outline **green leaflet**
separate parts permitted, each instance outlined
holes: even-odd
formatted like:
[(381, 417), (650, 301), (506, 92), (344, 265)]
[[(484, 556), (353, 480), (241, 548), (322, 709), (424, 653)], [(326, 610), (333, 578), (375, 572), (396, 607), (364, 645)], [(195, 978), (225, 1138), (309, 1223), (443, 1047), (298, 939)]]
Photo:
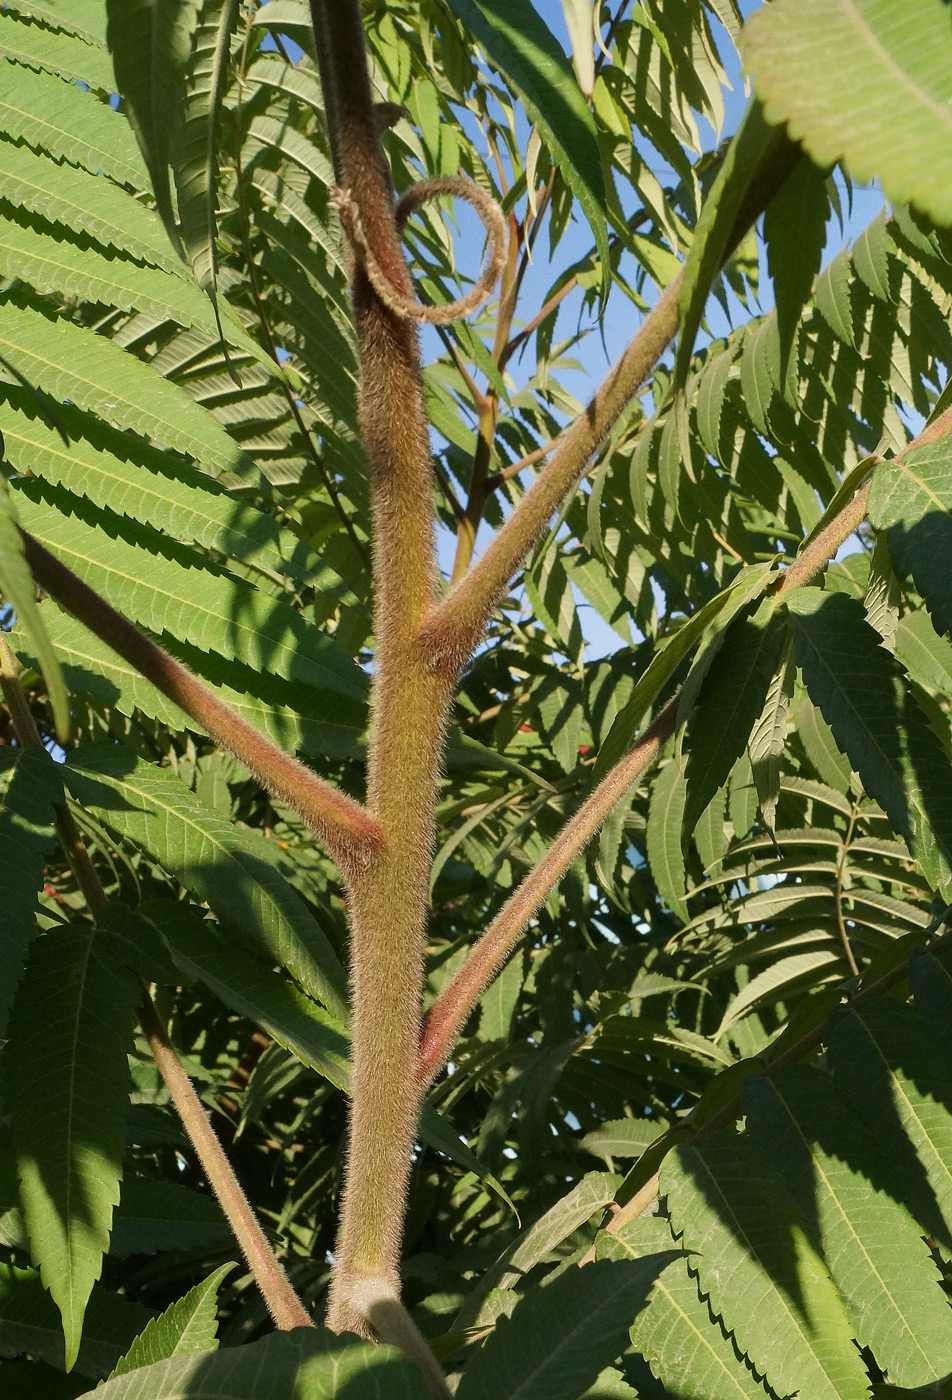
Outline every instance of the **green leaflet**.
[(646, 846), (648, 862), (659, 893), (669, 907), (683, 922), (687, 922), (689, 915), (684, 899), (685, 889), (685, 864), (681, 837), (687, 793), (683, 774), (676, 759), (672, 759), (659, 773), (653, 785), (646, 834)]
[[(708, 1302), (699, 1296), (697, 1279), (689, 1272), (688, 1258), (679, 1252), (656, 1278), (647, 1307), (634, 1319), (630, 1331), (632, 1346), (643, 1356), (668, 1393), (696, 1400), (716, 1395), (719, 1400), (764, 1400), (766, 1389), (736, 1350), (732, 1340), (720, 1326), (713, 1325)], [(600, 1234), (597, 1243), (598, 1258), (644, 1258), (676, 1247), (669, 1224), (660, 1217), (652, 1216), (634, 1220), (615, 1235)]]
[(594, 123), (564, 54), (544, 20), (528, 0), (449, 0), (449, 7), (472, 37), (483, 47), (490, 60), (521, 94), (531, 122), (540, 129), (562, 174), (582, 208), (592, 230), (600, 256), (604, 285), (610, 275), (609, 250), (605, 212), (605, 193), (601, 161)]
[(186, 278), (186, 270), (170, 246), (167, 235), (156, 215), (126, 191), (99, 175), (50, 159), (46, 155), (4, 140), (0, 145), (0, 196), (19, 209), (38, 214), (50, 223), (62, 225), (74, 232), (89, 234), (98, 244), (116, 249), (136, 259)]
[(5, 1036), (7, 1017), (25, 966), (30, 941), (34, 933), (38, 892), (43, 886), (45, 861), (55, 844), (53, 825), (53, 805), (62, 799), (62, 772), (42, 747), (38, 746), (21, 752), (0, 800), (0, 887), (3, 893), (4, 913), (0, 928), (0, 1040)]
[(786, 1067), (770, 1081), (753, 1074), (744, 1081), (742, 1096), (750, 1136), (784, 1178), (840, 1292), (859, 1343), (870, 1348), (879, 1366), (897, 1383), (914, 1388), (952, 1370), (952, 1328), (937, 1269), (919, 1227), (900, 1201), (885, 1158), (846, 1098), (824, 1071), (803, 1065)]
[(869, 497), (869, 516), (875, 528), (886, 531), (890, 554), (898, 572), (912, 576), (933, 617), (938, 632), (952, 632), (952, 587), (947, 562), (952, 552), (952, 445), (946, 438), (906, 452), (900, 460), (885, 461), (873, 474)]
[(115, 79), (109, 55), (99, 46), (59, 30), (53, 32), (43, 24), (24, 22), (15, 11), (5, 10), (0, 25), (0, 55), (29, 67), (45, 69), (71, 82), (81, 82), (108, 95), (115, 89)]
[(91, 44), (103, 46), (105, 41), (101, 0), (18, 0), (17, 9), (20, 13), (34, 17), (51, 27), (79, 35)]
[(763, 821), (771, 832), (775, 831), (776, 806), (779, 799), (781, 778), (780, 759), (785, 744), (787, 723), (795, 680), (795, 667), (793, 663), (792, 642), (789, 638), (778, 667), (770, 682), (761, 715), (755, 722), (748, 739), (748, 754)]
[(793, 592), (788, 600), (797, 657), (812, 700), (818, 705), (840, 746), (860, 775), (867, 791), (879, 802), (898, 831), (904, 835), (932, 888), (945, 888), (950, 878), (949, 863), (952, 853), (952, 794), (949, 787), (949, 762), (938, 740), (902, 679), (901, 668), (881, 645), (879, 636), (866, 621), (861, 602), (842, 593), (826, 593), (812, 587)]
[[(163, 637), (164, 646), (215, 688), (216, 694), (238, 714), (286, 750), (339, 759), (361, 759), (365, 753), (366, 707), (330, 691), (316, 691), (298, 682), (289, 682), (239, 663), (229, 663), (212, 653), (196, 652), (183, 644), (174, 645)], [(193, 727), (193, 722), (168, 698), (73, 617), (48, 605), (44, 615), (72, 694), (88, 694), (130, 716), (137, 710), (178, 730)], [(18, 631), (13, 633), (13, 643), (23, 659), (31, 657), (31, 648)], [(484, 766), (491, 767), (492, 751), (488, 749)]]
[(639, 1118), (624, 1118), (603, 1123), (600, 1127), (590, 1132), (582, 1139), (581, 1146), (594, 1155), (606, 1158), (637, 1158), (659, 1137), (660, 1125), (651, 1119)]
[(257, 467), (213, 417), (183, 390), (113, 342), (82, 327), (61, 319), (57, 320), (7, 302), (0, 332), (0, 353), (57, 402), (65, 400), (100, 417), (117, 428), (130, 429), (153, 442), (194, 457), (202, 469), (217, 477), (231, 472), (253, 485), (261, 480)]
[(109, 427), (96, 418), (64, 407), (59, 415), (70, 438), (68, 447), (41, 415), (34, 399), (24, 390), (0, 382), (6, 460), (16, 473), (33, 475), (115, 513), (162, 531), (175, 540), (193, 543), (236, 560), (344, 595), (348, 586), (305, 542), (269, 515), (233, 496), (221, 484), (185, 466), (180, 459)]
[(910, 1006), (885, 998), (879, 998), (854, 1008), (839, 1008), (831, 1014), (827, 1035), (828, 1057), (835, 1081), (846, 1092), (887, 1155), (902, 1191), (902, 1197), (921, 1226), (948, 1248), (952, 1242), (952, 1078), (947, 1057), (916, 1011)]
[(671, 636), (663, 641), (643, 674), (636, 683), (624, 707), (616, 717), (600, 749), (594, 777), (598, 781), (628, 748), (646, 711), (686, 655), (700, 639), (710, 625), (718, 621), (722, 628), (747, 604), (765, 590), (774, 567), (772, 560), (741, 569), (728, 586), (703, 606)]
[(771, 598), (763, 600), (752, 616), (736, 619), (729, 628), (702, 683), (698, 700), (690, 717), (684, 823), (690, 833), (746, 747), (754, 725), (762, 711), (772, 679), (779, 665), (787, 640), (788, 626), (786, 617)]
[(238, 16), (238, 0), (205, 0), (199, 11), (186, 68), (185, 98), (172, 155), (179, 216), (183, 240), (197, 279), (216, 299), (217, 286), (216, 219), (218, 160), (217, 121), (228, 64), (230, 41)]
[(196, 0), (106, 0), (108, 42), (114, 61), (118, 88), (126, 103), (130, 121), (150, 173), (160, 217), (177, 246), (178, 236), (171, 196), (169, 173), (172, 145), (180, 119), (178, 114), (184, 87), (184, 76), (199, 8)]
[(666, 1197), (674, 1230), (684, 1248), (692, 1252), (690, 1263), (715, 1315), (732, 1331), (740, 1349), (777, 1394), (800, 1393), (804, 1400), (866, 1400), (866, 1371), (852, 1340), (845, 1312), (824, 1265), (801, 1228), (791, 1200), (774, 1171), (745, 1138), (721, 1132), (699, 1147), (678, 1146), (663, 1166), (661, 1188)]
[[(196, 552), (191, 567), (118, 538), (110, 539), (107, 555), (102, 547), (102, 530), (48, 506), (34, 483), (18, 483), (18, 509), (24, 527), (129, 620), (139, 623), (157, 636), (166, 633), (187, 643), (197, 651), (232, 660), (362, 702), (367, 679), (338, 643), (307, 623), (302, 614), (250, 584), (211, 566)], [(56, 489), (44, 492), (46, 498), (69, 509), (70, 499)], [(164, 540), (140, 526), (136, 536), (161, 548)], [(188, 558), (188, 551), (175, 550), (179, 558)]]
[(802, 312), (811, 295), (815, 276), (820, 270), (829, 206), (825, 172), (808, 160), (801, 159), (767, 207), (763, 228), (767, 250), (768, 266), (773, 283), (780, 345), (780, 377), (784, 380)]
[(602, 1259), (530, 1288), (509, 1317), (501, 1317), (479, 1353), (468, 1362), (457, 1392), (459, 1400), (496, 1400), (502, 1395), (528, 1400), (576, 1400), (624, 1347), (630, 1325), (645, 1306), (654, 1278), (676, 1255), (674, 1249), (643, 1259)]
[(508, 1287), (543, 1260), (576, 1230), (611, 1201), (621, 1178), (611, 1173), (593, 1172), (586, 1174), (578, 1184), (519, 1236), (484, 1274), (465, 1301), (453, 1324), (454, 1332), (484, 1323), (492, 1316), (488, 1309), (488, 1295), (494, 1290)]
[(9, 1040), (4, 1053), (4, 1099), (10, 1114), (23, 1211), (34, 1261), (62, 1316), (67, 1370), (76, 1362), (89, 1293), (100, 1274), (119, 1191), (129, 1079), (127, 1056), (133, 1047), (134, 1009), (141, 993), (135, 979), (113, 967), (100, 948), (101, 937), (94, 928), (75, 926), (54, 929), (36, 940), (9, 1020)]
[[(49, 1293), (43, 1286), (39, 1272), (0, 1262), (0, 1347), (5, 1355), (25, 1353), (61, 1369), (64, 1363), (64, 1339), (61, 1318)], [(87, 1306), (81, 1346), (74, 1371), (93, 1379), (105, 1377), (150, 1319), (150, 1311), (95, 1284)]]
[(708, 295), (726, 258), (802, 159), (800, 151), (782, 129), (766, 125), (760, 103), (752, 102), (729, 146), (722, 166), (704, 203), (685, 264), (684, 277), (679, 297), (680, 329), (675, 365), (675, 387), (682, 390), (687, 380), (694, 344)]
[(844, 159), (852, 177), (862, 183), (879, 177), (889, 199), (919, 206), (941, 224), (952, 224), (952, 41), (946, 8), (932, 0), (781, 0), (755, 14), (745, 27), (747, 60), (769, 121), (788, 123), (791, 134), (803, 143), (820, 166)]
[(224, 1264), (165, 1310), (160, 1316), (151, 1320), (113, 1370), (110, 1379), (166, 1359), (192, 1353), (213, 1351), (217, 1345), (217, 1294), (222, 1281), (237, 1266), (230, 1262)]
[(138, 190), (148, 190), (148, 178), (126, 120), (88, 92), (49, 73), (34, 72), (17, 64), (3, 63), (3, 87), (0, 91), (0, 131), (14, 141), (18, 140), (95, 174), (101, 174)]
[(901, 617), (896, 632), (895, 655), (913, 678), (921, 684), (945, 693), (952, 691), (952, 641), (937, 634), (926, 611), (921, 609)]
[(283, 1047), (339, 1088), (348, 1089), (350, 1075), (348, 1034), (345, 1025), (273, 972), (271, 968), (230, 942), (212, 927), (203, 928), (200, 934), (187, 925), (169, 926), (163, 932), (177, 960), (189, 976), (202, 981), (226, 1006), (260, 1025)]
[(188, 1356), (176, 1356), (106, 1381), (105, 1385), (84, 1395), (81, 1400), (167, 1400), (255, 1400), (328, 1400), (338, 1394), (350, 1400), (426, 1400), (427, 1393), (419, 1370), (392, 1347), (358, 1340), (350, 1333), (338, 1337), (320, 1328), (298, 1328), (291, 1332), (277, 1333), (256, 1343)]
[(833, 976), (840, 981), (848, 970), (842, 965), (842, 955), (839, 947), (831, 946), (786, 957), (779, 956), (764, 969), (746, 983), (727, 1005), (717, 1035), (718, 1039), (753, 1009), (764, 1004), (772, 1004), (784, 998), (793, 990), (803, 990), (817, 985)]
[[(42, 293), (58, 293), (63, 296), (149, 316), (158, 322), (171, 321), (186, 328), (196, 328), (215, 338), (219, 332), (213, 308), (196, 283), (161, 267), (145, 267), (123, 258), (110, 257), (93, 248), (85, 248), (68, 239), (43, 232), (32, 223), (25, 227), (0, 215), (0, 275), (21, 280)], [(228, 342), (275, 370), (275, 362), (231, 316), (223, 317), (220, 330)]]
[(17, 510), (5, 477), (0, 476), (0, 594), (17, 615), (21, 628), (28, 636), (44, 678), (53, 712), (57, 734), (62, 742), (67, 742), (71, 730), (67, 691), (59, 661), (44, 624), (44, 616), (37, 605), (35, 584), (24, 555)]
[(132, 753), (102, 744), (75, 749), (66, 768), (66, 780), (73, 797), (96, 812), (107, 827), (138, 844), (211, 907), (216, 915), (269, 958), (287, 968), (310, 994), (319, 999), (340, 1019), (347, 1019), (346, 980), (342, 967), (316, 920), (275, 867), (275, 856), (267, 840), (234, 828), (186, 788), (172, 773), (137, 760)]

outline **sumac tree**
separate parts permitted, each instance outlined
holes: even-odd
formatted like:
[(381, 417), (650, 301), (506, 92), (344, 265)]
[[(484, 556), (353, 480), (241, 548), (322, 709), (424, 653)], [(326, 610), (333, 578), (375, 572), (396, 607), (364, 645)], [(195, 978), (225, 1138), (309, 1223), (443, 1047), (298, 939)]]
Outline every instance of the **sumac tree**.
[[(695, 0), (11, 0), (0, 8), (0, 594), (0, 878), (0, 1384), (10, 1397), (346, 1397), (589, 1400), (939, 1394), (952, 1369), (952, 934), (952, 524), (952, 13), (937, 0)], [(884, 198), (865, 227), (858, 210), (871, 180)]]

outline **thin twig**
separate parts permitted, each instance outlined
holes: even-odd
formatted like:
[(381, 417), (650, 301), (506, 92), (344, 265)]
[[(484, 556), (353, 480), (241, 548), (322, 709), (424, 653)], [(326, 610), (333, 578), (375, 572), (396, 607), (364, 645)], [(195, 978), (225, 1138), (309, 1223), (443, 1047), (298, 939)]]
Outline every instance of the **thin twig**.
[(313, 1321), (292, 1286), (281, 1264), (270, 1245), (239, 1183), (190, 1080), (181, 1063), (151, 997), (146, 996), (137, 1013), (158, 1067), (208, 1181), (234, 1233), (276, 1326), (281, 1330), (313, 1326)]

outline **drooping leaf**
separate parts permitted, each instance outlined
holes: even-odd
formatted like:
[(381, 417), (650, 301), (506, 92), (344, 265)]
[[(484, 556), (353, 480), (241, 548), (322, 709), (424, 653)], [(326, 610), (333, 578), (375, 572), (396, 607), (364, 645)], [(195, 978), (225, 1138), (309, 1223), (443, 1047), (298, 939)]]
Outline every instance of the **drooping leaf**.
[(788, 641), (776, 671), (770, 681), (760, 717), (755, 721), (748, 740), (748, 753), (762, 817), (768, 829), (774, 833), (776, 808), (780, 793), (780, 758), (785, 744), (787, 723), (795, 678), (792, 650), (792, 642)]
[(26, 963), (28, 950), (35, 928), (38, 891), (43, 887), (45, 863), (55, 844), (53, 825), (55, 803), (62, 800), (62, 781), (60, 771), (43, 747), (39, 746), (22, 752), (0, 799), (0, 887), (3, 891), (4, 914), (0, 929), (0, 1038), (4, 1037), (8, 1015)]
[(934, 0), (780, 0), (756, 13), (744, 28), (747, 58), (768, 121), (785, 122), (821, 167), (844, 159), (851, 176), (861, 183), (879, 177), (889, 199), (916, 205), (941, 224), (952, 224), (952, 158), (947, 155), (952, 127), (952, 42), (946, 9)]
[(169, 233), (177, 240), (169, 177), (171, 149), (180, 118), (179, 107), (184, 87), (184, 74), (198, 11), (196, 0), (107, 0), (107, 37), (115, 65), (117, 86), (126, 103), (129, 118), (148, 166), (159, 213)]
[(733, 622), (703, 681), (694, 713), (690, 719), (684, 822), (690, 832), (726, 779), (738, 757), (745, 751), (753, 726), (764, 707), (771, 680), (777, 669), (787, 641), (787, 620), (771, 599), (764, 600), (752, 616)]
[(22, 1205), (33, 1258), (63, 1317), (67, 1370), (75, 1363), (81, 1341), (84, 1313), (94, 1283), (99, 1278), (121, 1180), (125, 1114), (129, 1087), (127, 1056), (133, 1045), (134, 1008), (141, 994), (133, 977), (115, 969), (100, 950), (100, 936), (94, 928), (76, 926), (55, 929), (35, 940), (27, 970), (11, 1012), (8, 1041), (3, 1060), (4, 1096), (11, 1118)]
[(185, 1400), (274, 1400), (293, 1395), (296, 1400), (328, 1400), (332, 1396), (346, 1394), (348, 1400), (426, 1400), (427, 1393), (419, 1370), (393, 1347), (358, 1340), (350, 1333), (339, 1337), (322, 1329), (300, 1328), (238, 1347), (169, 1358), (112, 1379), (81, 1398), (86, 1400)]
[(501, 1318), (478, 1354), (469, 1361), (457, 1392), (460, 1400), (494, 1400), (503, 1393), (523, 1400), (575, 1400), (623, 1350), (631, 1322), (644, 1308), (655, 1277), (675, 1255), (674, 1249), (643, 1259), (602, 1259), (529, 1289), (508, 1318)]
[(681, 835), (684, 819), (686, 792), (684, 777), (677, 760), (672, 760), (662, 769), (653, 786), (646, 836), (648, 862), (659, 893), (671, 909), (686, 923), (689, 916), (684, 900), (685, 886), (685, 865)]
[(869, 1347), (879, 1366), (895, 1381), (913, 1388), (952, 1370), (952, 1330), (936, 1267), (919, 1227), (899, 1200), (885, 1159), (844, 1096), (824, 1072), (805, 1066), (789, 1066), (769, 1081), (754, 1074), (744, 1081), (743, 1097), (748, 1133), (784, 1178), (837, 1285), (860, 1344)]
[(210, 906), (225, 923), (290, 972), (335, 1015), (346, 1020), (346, 980), (342, 967), (316, 920), (276, 868), (272, 849), (266, 839), (233, 829), (171, 773), (138, 760), (128, 750), (94, 745), (74, 750), (66, 769), (66, 782), (75, 798), (96, 812), (107, 826), (137, 843)]
[(182, 236), (197, 279), (210, 293), (217, 306), (216, 214), (218, 161), (216, 132), (223, 89), (227, 71), (230, 41), (238, 13), (237, 0), (203, 0), (192, 40), (186, 68), (185, 97), (177, 139), (173, 147), (173, 164)]
[(879, 529), (885, 530), (891, 556), (897, 570), (904, 575), (911, 575), (924, 598), (940, 633), (952, 631), (952, 584), (945, 563), (952, 548), (952, 446), (946, 438), (905, 452), (901, 459), (885, 461), (874, 471), (868, 500), (870, 520)]
[(842, 593), (826, 593), (812, 587), (796, 591), (788, 599), (797, 657), (810, 693), (870, 794), (884, 807), (896, 829), (905, 836), (931, 885), (944, 888), (949, 878), (949, 862), (952, 857), (952, 801), (946, 775), (949, 764), (939, 741), (901, 680), (901, 669), (880, 643), (878, 635), (866, 621), (861, 602)]
[(825, 172), (808, 160), (800, 159), (767, 208), (763, 228), (770, 274), (773, 281), (780, 346), (780, 381), (786, 377), (788, 363), (802, 311), (811, 295), (814, 279), (820, 268), (829, 208)]
[(799, 148), (781, 128), (767, 125), (759, 102), (751, 102), (730, 145), (722, 165), (704, 203), (685, 264), (684, 277), (679, 296), (680, 328), (675, 367), (675, 384), (681, 389), (686, 383), (697, 331), (702, 319), (706, 301), (723, 262), (803, 158)]
[(661, 1182), (679, 1243), (692, 1252), (690, 1263), (714, 1312), (734, 1334), (739, 1347), (776, 1393), (798, 1392), (813, 1399), (865, 1400), (868, 1382), (841, 1302), (822, 1261), (804, 1233), (791, 1200), (776, 1173), (745, 1138), (721, 1132), (697, 1147), (680, 1146), (666, 1161)]
[(531, 121), (541, 130), (565, 179), (582, 208), (596, 240), (605, 278), (610, 270), (602, 167), (592, 118), (564, 54), (546, 23), (528, 0), (449, 0), (449, 7), (522, 97)]
[(244, 950), (232, 945), (212, 928), (199, 932), (182, 924), (165, 932), (174, 954), (189, 975), (200, 980), (229, 1007), (262, 1026), (276, 1041), (339, 1088), (349, 1087), (349, 1044), (345, 1026)]
[(36, 597), (36, 589), (24, 552), (16, 506), (5, 478), (0, 476), (0, 594), (16, 613), (22, 629), (28, 636), (46, 683), (58, 736), (62, 742), (67, 742), (70, 731), (70, 722), (68, 697), (60, 663), (48, 635)]
[(217, 1294), (222, 1281), (236, 1266), (227, 1262), (170, 1306), (159, 1316), (150, 1321), (112, 1371), (110, 1379), (166, 1359), (192, 1353), (213, 1351), (217, 1344)]

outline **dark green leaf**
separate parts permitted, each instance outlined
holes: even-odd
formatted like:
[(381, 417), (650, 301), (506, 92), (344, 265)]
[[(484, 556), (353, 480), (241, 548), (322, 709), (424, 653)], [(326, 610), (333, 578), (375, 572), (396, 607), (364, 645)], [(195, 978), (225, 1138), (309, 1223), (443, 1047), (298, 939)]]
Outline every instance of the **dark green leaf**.
[(903, 575), (912, 575), (932, 614), (938, 632), (952, 632), (952, 579), (946, 564), (952, 553), (952, 446), (947, 438), (909, 451), (899, 460), (883, 462), (874, 472), (869, 496), (869, 516), (875, 526), (886, 531), (890, 553), (896, 568)]
[(100, 949), (101, 937), (94, 929), (73, 926), (52, 930), (34, 942), (29, 964), (9, 1020), (9, 1039), (3, 1059), (4, 1097), (11, 1116), (21, 1200), (33, 1258), (62, 1315), (68, 1368), (77, 1360), (87, 1300), (101, 1270), (119, 1190), (129, 1079), (127, 1056), (133, 1045), (134, 1009), (141, 993), (133, 977), (113, 968)]
[(866, 622), (862, 604), (842, 593), (827, 594), (812, 588), (793, 592), (788, 600), (798, 661), (810, 693), (868, 791), (886, 811), (897, 830), (905, 836), (927, 879), (936, 888), (947, 886), (952, 845), (952, 792), (948, 779), (950, 763), (912, 695), (902, 684), (901, 669), (881, 644), (877, 633)]
[(45, 862), (55, 845), (53, 804), (62, 800), (62, 773), (41, 746), (21, 753), (0, 800), (0, 887), (3, 891), (4, 914), (0, 929), (0, 1040), (5, 1035), (8, 1015), (26, 963), (28, 949), (35, 928), (38, 891), (43, 887)]
[(625, 1347), (629, 1326), (645, 1306), (655, 1276), (676, 1256), (673, 1250), (641, 1259), (600, 1260), (528, 1290), (509, 1318), (501, 1318), (479, 1353), (469, 1362), (457, 1392), (460, 1400), (498, 1400), (500, 1394), (525, 1400), (576, 1400)]

